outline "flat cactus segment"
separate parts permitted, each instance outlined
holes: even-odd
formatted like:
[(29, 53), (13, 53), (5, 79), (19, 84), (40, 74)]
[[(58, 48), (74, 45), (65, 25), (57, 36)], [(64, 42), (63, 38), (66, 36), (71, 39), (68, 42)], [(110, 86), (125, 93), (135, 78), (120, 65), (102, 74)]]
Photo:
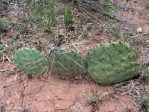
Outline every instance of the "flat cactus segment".
[(49, 54), (48, 58), (49, 64), (51, 68), (51, 71), (59, 75), (68, 76), (73, 76), (80, 75), (84, 74), (86, 69), (85, 66), (84, 60), (80, 54), (73, 50), (70, 50), (66, 51), (56, 51), (53, 53)]
[(90, 51), (87, 56), (86, 60), (87, 62), (88, 72), (91, 77), (96, 81), (99, 83), (106, 84), (112, 84), (122, 82), (131, 78), (139, 74), (139, 66), (137, 63), (136, 54), (133, 48), (128, 46), (128, 45), (121, 43), (111, 43), (113, 44), (108, 44), (100, 46), (98, 46)]
[(13, 58), (14, 60), (14, 62), (18, 68), (26, 74), (30, 75), (33, 74), (40, 74), (46, 72), (48, 69), (48, 63), (44, 57), (40, 52), (33, 48), (22, 48), (20, 49), (16, 52), (16, 53)]

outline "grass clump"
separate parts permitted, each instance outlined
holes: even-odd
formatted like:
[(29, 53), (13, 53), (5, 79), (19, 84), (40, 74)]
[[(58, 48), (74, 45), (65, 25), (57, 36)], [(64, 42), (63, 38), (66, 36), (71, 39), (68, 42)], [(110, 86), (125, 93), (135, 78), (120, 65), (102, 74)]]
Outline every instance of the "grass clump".
[(25, 23), (21, 22), (10, 22), (10, 24), (13, 28), (17, 30), (21, 33), (24, 33), (28, 31), (28, 22), (23, 22)]
[(56, 21), (55, 11), (54, 6), (53, 0), (35, 0), (37, 1), (33, 0), (26, 0), (24, 1), (33, 13), (33, 15), (28, 17), (29, 21), (36, 23), (38, 27), (40, 27), (44, 29), (44, 31), (49, 32), (51, 31), (51, 27), (53, 27), (55, 25)]
[(74, 22), (73, 21), (73, 12), (69, 9), (71, 8), (66, 8), (64, 12), (64, 23), (67, 28), (72, 26)]
[(0, 34), (1, 34), (7, 31), (9, 26), (9, 23), (2, 20), (0, 20)]
[(112, 18), (114, 18), (116, 13), (116, 8), (112, 1), (113, 0), (100, 0), (100, 2), (99, 7), (102, 13)]
[(55, 25), (56, 19), (54, 8), (53, 2), (50, 0), (48, 3), (48, 11), (47, 20), (44, 20), (43, 22), (44, 30), (48, 32), (52, 31), (51, 30), (51, 27)]

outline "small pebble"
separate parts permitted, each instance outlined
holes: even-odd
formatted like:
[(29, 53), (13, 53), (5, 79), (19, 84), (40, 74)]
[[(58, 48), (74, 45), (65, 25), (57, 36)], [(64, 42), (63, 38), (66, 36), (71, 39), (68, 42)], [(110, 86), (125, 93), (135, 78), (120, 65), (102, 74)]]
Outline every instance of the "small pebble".
[(137, 30), (138, 33), (142, 33), (143, 30), (142, 27), (138, 27)]

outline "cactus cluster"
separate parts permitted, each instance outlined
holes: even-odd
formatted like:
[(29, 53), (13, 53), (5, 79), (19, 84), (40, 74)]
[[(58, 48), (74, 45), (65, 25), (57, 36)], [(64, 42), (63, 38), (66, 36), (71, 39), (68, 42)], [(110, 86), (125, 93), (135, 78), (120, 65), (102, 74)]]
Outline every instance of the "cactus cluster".
[(64, 51), (60, 50), (59, 51), (55, 51), (54, 53), (49, 54), (48, 59), (50, 67), (52, 71), (53, 72), (59, 75), (73, 76), (80, 75), (84, 74), (85, 72), (85, 65), (84, 60), (80, 54), (73, 50)]
[(33, 48), (23, 48), (19, 49), (16, 53), (13, 58), (14, 62), (18, 68), (26, 74), (29, 75), (36, 74), (40, 74), (46, 72), (48, 69), (48, 63), (42, 54), (43, 53), (41, 53), (35, 49)]
[(42, 54), (34, 49), (30, 48), (22, 48), (17, 51), (14, 57), (14, 61), (19, 69), (25, 73), (28, 74), (40, 74), (48, 70), (49, 66), (53, 73), (63, 76), (71, 76), (82, 75), (86, 73), (87, 72), (91, 77), (94, 80), (98, 83), (105, 84), (113, 84), (125, 81), (126, 80), (130, 79), (138, 75), (140, 71), (140, 67), (137, 63), (136, 54), (133, 48), (125, 44), (121, 43), (113, 43), (111, 44), (107, 44), (99, 46), (96, 47), (90, 50), (85, 59), (77, 52), (74, 50), (56, 50), (48, 54), (48, 59), (46, 60)]
[(88, 68), (88, 72), (91, 77), (96, 81), (99, 83), (104, 84), (113, 84), (121, 82), (129, 79), (139, 74), (139, 65), (137, 64), (136, 55), (135, 51), (130, 47), (125, 44), (121, 43), (114, 43), (112, 44), (108, 44), (100, 46), (98, 46), (90, 51), (88, 54), (86, 59)]

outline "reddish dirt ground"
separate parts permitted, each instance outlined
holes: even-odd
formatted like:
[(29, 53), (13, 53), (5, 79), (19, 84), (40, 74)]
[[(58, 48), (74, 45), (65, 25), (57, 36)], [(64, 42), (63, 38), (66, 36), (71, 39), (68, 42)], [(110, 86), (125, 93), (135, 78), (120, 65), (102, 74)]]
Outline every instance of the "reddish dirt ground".
[[(104, 86), (94, 83), (89, 77), (85, 76), (81, 76), (74, 79), (67, 79), (61, 78), (49, 72), (39, 77), (32, 76), (34, 77), (31, 79), (29, 79), (23, 74), (18, 70), (14, 64), (8, 61), (0, 61), (0, 112), (138, 112), (138, 105), (135, 101), (134, 96), (133, 98), (127, 90), (122, 88), (124, 87), (117, 88), (111, 85), (109, 86)], [(142, 64), (144, 60), (148, 59), (149, 57), (148, 47), (149, 43), (149, 0), (115, 0), (120, 7), (119, 16), (123, 22), (119, 24), (124, 25), (125, 30), (131, 30), (135, 35), (131, 39), (125, 40), (137, 48), (139, 55), (139, 62)], [(86, 39), (79, 38), (75, 40), (72, 40), (72, 42), (75, 46), (81, 53), (85, 55), (88, 51), (90, 49), (97, 43), (103, 44), (112, 40), (111, 36), (103, 31), (102, 27), (110, 26), (109, 22), (106, 22), (107, 19), (101, 18), (98, 22), (98, 24), (94, 23), (90, 25), (92, 27), (88, 34), (88, 38)], [(45, 46), (49, 43), (46, 43), (48, 37), (46, 33), (45, 34), (35, 35), (39, 32), (37, 30), (30, 35), (23, 35), (23, 37), (25, 44), (31, 40), (39, 40), (42, 44), (38, 43), (38, 45)], [(5, 35), (3, 36), (2, 41), (5, 44), (15, 35), (16, 31), (10, 31)], [(137, 30), (138, 26), (142, 28), (141, 32)], [(8, 11), (8, 19), (12, 19)], [(31, 37), (37, 37), (39, 36), (42, 38), (36, 39)], [(149, 90), (149, 84), (144, 86)], [(62, 47), (66, 47), (65, 43)], [(141, 94), (138, 92), (137, 90), (136, 94)], [(131, 81), (127, 84), (132, 83)], [(133, 89), (135, 90), (134, 84)], [(125, 11), (122, 9), (126, 9)], [(149, 92), (147, 95), (149, 96)]]
[[(0, 76), (0, 88), (1, 92), (0, 93), (0, 106), (1, 112), (10, 112), (8, 111), (15, 112), (91, 112), (98, 108), (98, 111), (103, 112), (126, 112), (129, 110), (134, 110), (136, 107), (131, 97), (126, 94), (115, 94), (115, 93), (114, 89), (110, 86), (101, 86), (96, 84), (88, 79), (78, 79), (74, 80), (62, 79), (55, 76), (49, 74), (39, 78), (37, 77), (33, 77), (32, 79), (28, 79), (27, 77), (20, 75), (19, 76), (20, 72), (16, 72), (14, 64), (11, 64), (6, 62), (0, 65), (1, 72), (3, 70), (4, 70), (2, 74)], [(97, 106), (95, 107), (91, 104), (93, 99), (96, 94), (97, 98), (99, 95), (99, 100)]]

